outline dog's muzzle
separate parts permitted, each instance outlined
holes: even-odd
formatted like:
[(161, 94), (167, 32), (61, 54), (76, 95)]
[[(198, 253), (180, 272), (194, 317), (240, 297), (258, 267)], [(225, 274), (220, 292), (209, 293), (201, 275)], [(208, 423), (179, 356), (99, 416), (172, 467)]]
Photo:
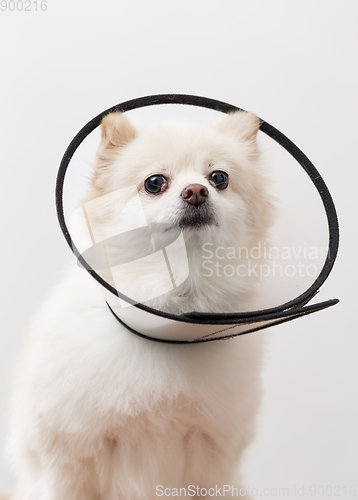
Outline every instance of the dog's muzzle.
[(174, 222), (181, 229), (197, 229), (216, 224), (215, 211), (212, 205), (209, 200), (207, 200), (199, 205), (193, 204), (183, 203), (178, 215), (178, 216)]

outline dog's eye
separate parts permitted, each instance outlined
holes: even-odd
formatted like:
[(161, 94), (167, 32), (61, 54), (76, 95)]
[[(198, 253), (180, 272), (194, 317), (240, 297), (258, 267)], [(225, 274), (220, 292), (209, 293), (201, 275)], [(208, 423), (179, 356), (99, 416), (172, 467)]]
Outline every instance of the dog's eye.
[(151, 194), (158, 194), (162, 192), (168, 187), (168, 183), (165, 177), (161, 175), (154, 175), (146, 179), (144, 185), (147, 192)]
[(218, 190), (223, 190), (227, 188), (229, 180), (229, 178), (228, 174), (222, 171), (215, 171), (210, 175), (209, 179), (210, 183)]

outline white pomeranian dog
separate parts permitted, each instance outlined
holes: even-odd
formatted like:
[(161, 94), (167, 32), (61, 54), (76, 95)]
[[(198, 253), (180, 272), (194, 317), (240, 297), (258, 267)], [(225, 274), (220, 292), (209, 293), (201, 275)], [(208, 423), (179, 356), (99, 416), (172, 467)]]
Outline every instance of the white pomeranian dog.
[[(261, 342), (257, 334), (212, 342), (181, 345), (154, 342), (137, 336), (119, 323), (106, 306), (98, 286), (86, 271), (76, 265), (53, 291), (33, 322), (18, 364), (11, 408), (10, 453), (20, 477), (13, 500), (153, 500), (159, 497), (182, 496), (205, 498), (246, 496), (240, 472), (240, 463), (244, 451), (253, 438), (260, 397)], [(159, 310), (177, 314), (188, 312), (235, 312), (248, 310), (257, 291), (255, 279), (242, 273), (231, 276), (215, 273), (215, 263), (246, 266), (248, 261), (241, 255), (229, 255), (226, 249), (253, 248), (266, 239), (274, 213), (268, 181), (260, 163), (256, 138), (260, 120), (251, 113), (238, 111), (224, 117), (219, 123), (210, 125), (169, 124), (138, 132), (122, 113), (111, 113), (102, 120), (102, 136), (85, 204), (96, 200), (92, 220), (100, 239), (107, 239), (117, 231), (123, 205), (121, 193), (135, 192), (140, 198), (148, 222), (180, 229), (184, 236), (189, 267), (188, 277), (179, 287), (156, 297), (147, 287), (160, 285), (161, 271), (150, 266), (132, 269), (128, 277), (124, 272), (114, 280), (124, 283), (129, 296), (151, 297), (146, 303)], [(211, 248), (211, 271), (203, 268), (203, 248)], [(126, 219), (134, 228), (139, 214), (127, 212)], [(125, 252), (127, 248), (110, 248), (111, 253)], [(150, 281), (140, 279), (145, 275), (151, 277)], [(135, 190), (122, 190), (134, 186)]]

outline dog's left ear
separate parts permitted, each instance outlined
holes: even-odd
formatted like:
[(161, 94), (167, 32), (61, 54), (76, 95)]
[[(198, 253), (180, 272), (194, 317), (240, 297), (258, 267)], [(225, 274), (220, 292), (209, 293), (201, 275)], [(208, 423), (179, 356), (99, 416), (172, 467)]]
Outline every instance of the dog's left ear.
[(260, 121), (258, 117), (254, 114), (250, 112), (242, 111), (237, 111), (228, 114), (218, 125), (219, 131), (226, 134), (234, 135), (240, 139), (250, 141), (255, 140), (258, 131), (260, 126)]

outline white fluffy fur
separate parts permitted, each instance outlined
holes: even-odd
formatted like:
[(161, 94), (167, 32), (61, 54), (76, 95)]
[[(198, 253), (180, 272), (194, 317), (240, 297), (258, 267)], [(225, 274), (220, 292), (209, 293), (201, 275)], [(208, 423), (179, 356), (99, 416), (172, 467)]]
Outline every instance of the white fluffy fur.
[[(142, 339), (123, 328), (105, 306), (99, 288), (85, 271), (74, 267), (52, 293), (33, 322), (18, 365), (12, 404), (9, 449), (19, 471), (19, 481), (14, 500), (155, 500), (157, 484), (170, 488), (197, 485), (208, 488), (217, 485), (243, 486), (238, 468), (242, 454), (254, 435), (254, 425), (260, 399), (261, 346), (255, 334), (235, 339), (197, 345), (167, 345)], [(105, 195), (127, 186), (137, 186), (149, 222), (177, 223), (181, 208), (181, 192), (188, 184), (199, 183), (207, 186), (217, 224), (184, 230), (191, 274), (184, 284), (166, 296), (150, 300), (150, 306), (177, 313), (194, 310), (221, 312), (243, 310), (249, 306), (255, 287), (251, 279), (204, 277), (201, 268), (201, 245), (206, 242), (225, 247), (252, 247), (265, 238), (273, 214), (265, 178), (260, 167), (256, 143), (258, 120), (253, 114), (238, 112), (225, 118), (220, 124), (211, 126), (161, 126), (138, 134), (122, 114), (106, 116), (102, 125), (102, 142), (99, 149), (91, 185), (85, 202), (98, 198), (95, 217), (98, 231), (104, 239), (120, 218), (123, 201), (114, 194), (110, 206)], [(164, 174), (169, 181), (169, 188), (159, 196), (148, 195), (143, 188), (144, 179), (153, 174)], [(225, 170), (229, 175), (229, 188), (219, 193), (207, 180), (212, 170)], [(139, 275), (133, 274), (129, 281), (133, 295), (141, 287)], [(134, 222), (138, 214), (132, 213)]]

